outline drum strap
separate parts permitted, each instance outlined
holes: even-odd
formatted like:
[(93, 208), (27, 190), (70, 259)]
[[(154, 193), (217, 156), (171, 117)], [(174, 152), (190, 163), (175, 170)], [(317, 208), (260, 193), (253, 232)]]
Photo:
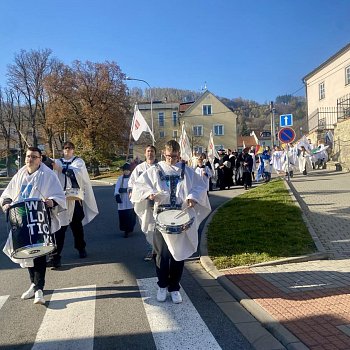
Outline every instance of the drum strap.
[(65, 181), (63, 190), (66, 190), (67, 184), (67, 175), (71, 180), (72, 188), (80, 188), (76, 179), (74, 172), (72, 171), (69, 172), (69, 168), (68, 170), (69, 165), (71, 165), (77, 157), (74, 157), (71, 162), (67, 162), (62, 158), (59, 159), (64, 167), (63, 170), (64, 170), (63, 172), (65, 176)]
[(185, 163), (182, 163), (181, 175), (164, 175), (157, 164), (155, 164), (158, 170), (159, 175), (161, 180), (166, 182), (170, 190), (170, 207), (172, 208), (176, 208), (176, 189), (177, 185), (180, 181), (184, 179), (185, 169)]

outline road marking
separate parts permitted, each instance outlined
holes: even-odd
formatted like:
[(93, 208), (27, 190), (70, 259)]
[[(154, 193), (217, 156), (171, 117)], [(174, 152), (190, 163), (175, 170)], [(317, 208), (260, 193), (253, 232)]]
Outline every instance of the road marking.
[(42, 323), (37, 334), (36, 340), (32, 350), (45, 350), (43, 349), (58, 350), (70, 349), (79, 350), (93, 350), (96, 289), (94, 284), (89, 286), (84, 286), (60, 289), (56, 289), (53, 294)]
[(9, 296), (10, 295), (5, 295), (7, 296), (0, 296), (0, 309), (1, 309), (3, 305), (4, 305), (7, 300)]
[(181, 288), (181, 294), (183, 298), (183, 303), (179, 304), (173, 304), (169, 294), (166, 301), (161, 303), (156, 300), (157, 286), (157, 278), (147, 278), (145, 279), (138, 279), (137, 281), (141, 294), (143, 303), (156, 346), (158, 350), (163, 349), (208, 349), (215, 350), (221, 348), (198, 313), (185, 292)]

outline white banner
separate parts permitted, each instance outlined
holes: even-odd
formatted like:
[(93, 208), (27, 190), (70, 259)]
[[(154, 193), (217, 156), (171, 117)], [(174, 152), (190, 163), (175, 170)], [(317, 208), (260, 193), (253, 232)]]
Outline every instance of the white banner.
[(208, 152), (207, 157), (211, 164), (213, 164), (215, 158), (219, 158), (219, 156), (216, 149), (214, 144), (212, 130), (210, 133), (208, 148)]
[(189, 162), (191, 160), (192, 156), (192, 152), (190, 143), (186, 132), (184, 122), (182, 125), (182, 132), (179, 139), (180, 149), (181, 154), (181, 158), (185, 161)]
[(137, 105), (135, 105), (134, 114), (132, 124), (131, 132), (134, 139), (136, 141), (139, 139), (142, 132), (149, 132), (154, 141), (154, 136), (152, 130), (151, 130), (143, 116), (139, 110)]

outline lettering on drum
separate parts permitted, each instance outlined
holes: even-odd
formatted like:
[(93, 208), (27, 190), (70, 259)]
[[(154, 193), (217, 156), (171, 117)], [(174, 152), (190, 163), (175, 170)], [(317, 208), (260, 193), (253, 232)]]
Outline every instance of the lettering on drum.
[(27, 211), (27, 221), (28, 219), (27, 225), (30, 235), (34, 236), (34, 235), (38, 234), (43, 236), (44, 244), (52, 243), (52, 237), (50, 233), (50, 228), (47, 222), (47, 212), (46, 208), (44, 204), (39, 207), (39, 201), (29, 201), (25, 203)]

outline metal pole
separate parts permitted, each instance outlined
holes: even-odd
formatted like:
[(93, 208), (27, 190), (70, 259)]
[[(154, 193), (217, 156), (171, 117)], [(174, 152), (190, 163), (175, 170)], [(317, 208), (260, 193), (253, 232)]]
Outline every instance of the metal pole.
[[(153, 113), (153, 102), (152, 89), (149, 83), (146, 81), (142, 79), (140, 79), (129, 77), (124, 78), (127, 80), (129, 80), (140, 81), (145, 83), (149, 87), (150, 95), (150, 104), (151, 122), (151, 128), (153, 135), (154, 136), (154, 130)], [(152, 144), (154, 147), (155, 140), (153, 139), (156, 139), (153, 136), (152, 140)]]

